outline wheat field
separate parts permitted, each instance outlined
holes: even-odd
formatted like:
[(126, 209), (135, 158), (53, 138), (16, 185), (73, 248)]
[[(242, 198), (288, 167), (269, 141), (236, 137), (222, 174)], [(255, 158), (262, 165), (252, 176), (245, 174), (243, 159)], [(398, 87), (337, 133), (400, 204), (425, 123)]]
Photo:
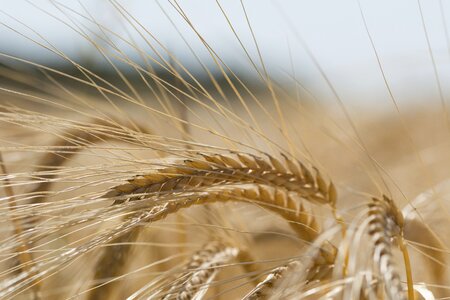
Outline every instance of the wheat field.
[[(101, 23), (86, 11), (77, 11), (51, 0), (62, 15), (51, 14), (64, 26), (82, 37), (106, 62), (109, 72), (72, 58), (38, 34), (25, 33), (2, 22), (2, 26), (66, 63), (64, 69), (6, 52), (0, 52), (0, 159), (1, 167), (0, 212), (0, 299), (387, 299), (450, 299), (450, 276), (448, 268), (450, 244), (450, 119), (445, 97), (446, 82), (435, 72), (439, 95), (399, 102), (365, 18), (365, 8), (358, 2), (362, 19), (361, 26), (386, 96), (378, 103), (353, 102), (341, 96), (339, 89), (301, 35), (295, 35), (333, 99), (326, 101), (292, 72), (284, 80), (270, 75), (249, 15), (256, 13), (241, 0), (241, 9), (256, 53), (249, 53), (230, 19), (229, 28), (248, 64), (247, 75), (229, 65), (198, 31), (178, 1), (167, 1), (204, 48), (213, 64), (204, 64), (198, 56), (202, 76), (187, 67), (164, 42), (164, 37), (155, 36), (117, 1), (110, 0), (112, 7), (146, 44), (145, 48), (127, 35)], [(89, 33), (82, 22), (93, 25), (98, 30)], [(431, 58), (430, 68), (445, 68)], [(131, 48), (135, 56), (124, 50)]]

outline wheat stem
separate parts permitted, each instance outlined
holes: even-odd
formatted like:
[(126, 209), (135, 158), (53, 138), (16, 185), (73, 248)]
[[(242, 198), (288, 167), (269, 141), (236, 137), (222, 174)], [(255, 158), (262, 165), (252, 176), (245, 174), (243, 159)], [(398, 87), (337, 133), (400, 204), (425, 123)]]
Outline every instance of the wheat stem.
[(414, 284), (412, 276), (412, 271), (410, 259), (408, 250), (404, 239), (402, 235), (399, 239), (399, 246), (403, 256), (407, 280), (408, 298), (410, 300), (414, 300), (415, 296), (413, 284)]

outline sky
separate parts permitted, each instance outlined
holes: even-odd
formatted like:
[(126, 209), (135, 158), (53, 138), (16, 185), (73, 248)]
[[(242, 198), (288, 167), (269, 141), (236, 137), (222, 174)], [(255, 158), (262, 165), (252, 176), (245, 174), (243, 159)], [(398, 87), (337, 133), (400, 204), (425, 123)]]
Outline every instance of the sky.
[[(377, 60), (377, 54), (388, 82), (399, 103), (404, 99), (434, 99), (439, 97), (438, 82), (445, 98), (450, 94), (450, 55), (448, 37), (450, 22), (450, 1), (429, 0), (425, 1), (399, 0), (360, 1), (352, 0), (243, 0), (244, 5), (251, 27), (250, 31), (240, 0), (181, 0), (177, 2), (195, 29), (193, 30), (171, 4), (177, 4), (166, 0), (120, 0), (115, 8), (110, 0), (61, 0), (57, 1), (41, 0), (20, 0), (12, 1), (0, 0), (0, 52), (49, 64), (58, 63), (57, 56), (44, 47), (55, 47), (74, 59), (101, 65), (104, 61), (77, 30), (87, 33), (99, 44), (102, 40), (94, 37), (109, 30), (118, 35), (108, 34), (112, 41), (132, 57), (137, 58), (139, 53), (120, 39), (134, 40), (145, 53), (154, 54), (146, 42), (160, 50), (159, 42), (166, 47), (190, 69), (199, 71), (200, 67), (190, 49), (210, 68), (214, 69), (211, 57), (199, 38), (197, 32), (225, 62), (233, 68), (251, 71), (251, 64), (240, 42), (261, 70), (257, 48), (252, 38), (252, 30), (265, 64), (271, 74), (289, 80), (295, 77), (321, 98), (330, 98), (334, 97), (321, 73), (321, 69), (343, 99), (366, 99), (374, 102), (387, 103), (388, 94)], [(362, 18), (361, 9), (367, 22), (367, 32)], [(375, 47), (375, 52), (369, 36)]]

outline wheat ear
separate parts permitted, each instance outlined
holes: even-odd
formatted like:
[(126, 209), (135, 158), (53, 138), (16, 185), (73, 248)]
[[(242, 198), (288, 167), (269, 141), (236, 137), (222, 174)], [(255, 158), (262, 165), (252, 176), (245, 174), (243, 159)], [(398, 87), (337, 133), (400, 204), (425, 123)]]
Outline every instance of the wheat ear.
[[(403, 227), (403, 217), (400, 210), (396, 207), (394, 202), (385, 196), (381, 199), (373, 198), (369, 206), (369, 234), (374, 245), (373, 252), (373, 257), (379, 272), (383, 279), (386, 293), (390, 299), (407, 299), (403, 290), (399, 273), (395, 264), (391, 244), (392, 246), (391, 238), (398, 237)], [(414, 299), (414, 294), (412, 294), (412, 298), (409, 294), (410, 299)], [(414, 293), (412, 290), (407, 293)]]
[(157, 170), (156, 172), (136, 176), (126, 184), (115, 186), (106, 196), (113, 197), (125, 195), (148, 193), (182, 191), (194, 187), (210, 186), (215, 184), (230, 183), (253, 183), (269, 185), (296, 193), (301, 197), (313, 203), (320, 204), (327, 204), (334, 208), (337, 196), (333, 183), (326, 184), (321, 174), (317, 171), (315, 177), (302, 163), (297, 163), (285, 157), (286, 167), (279, 161), (270, 155), (268, 161), (260, 157), (247, 155), (238, 153), (234, 155), (210, 155), (201, 153), (194, 159), (185, 160), (177, 165)]
[[(267, 187), (258, 184), (257, 188), (244, 189), (239, 187), (227, 191), (222, 190), (218, 192), (210, 191), (209, 201), (229, 200), (230, 196), (234, 197), (236, 201), (242, 201), (242, 199), (258, 201), (290, 222), (291, 226), (299, 237), (307, 241), (313, 241), (320, 230), (315, 218), (310, 217), (301, 203), (285, 191), (291, 191), (312, 202), (321, 204), (326, 203), (334, 207), (336, 199), (336, 193), (333, 183), (327, 185), (318, 171), (315, 178), (303, 164), (294, 162), (285, 157), (286, 167), (272, 156), (268, 156), (268, 161), (256, 156), (237, 154), (233, 157), (222, 155), (212, 155), (200, 154), (202, 159), (194, 160), (186, 160), (178, 166), (161, 169), (154, 173), (137, 176), (125, 184), (114, 187), (105, 197), (115, 197), (115, 205), (129, 200), (146, 198), (156, 195), (190, 191), (194, 188), (204, 188), (211, 186), (228, 183), (262, 183), (280, 187), (272, 191)], [(115, 255), (112, 248), (106, 248), (98, 264), (109, 261)], [(109, 272), (97, 272), (94, 278), (99, 280), (114, 275)], [(119, 251), (125, 256), (128, 248)], [(328, 254), (323, 253), (323, 257), (318, 257), (319, 261)]]
[[(315, 281), (321, 281), (328, 277), (331, 273), (336, 256), (337, 250), (330, 242), (326, 241), (320, 247), (313, 256), (309, 267), (306, 271), (305, 284)], [(301, 263), (298, 261), (293, 261), (285, 265), (274, 269), (267, 275), (265, 279), (258, 283), (256, 287), (243, 298), (246, 300), (267, 299), (273, 292), (274, 288), (280, 280), (282, 280), (296, 270)]]
[[(242, 185), (216, 185), (209, 187), (203, 187), (196, 189), (186, 190), (182, 192), (176, 192), (157, 195), (152, 193), (148, 194), (136, 194), (116, 196), (116, 200), (120, 202), (126, 201), (123, 197), (133, 198), (133, 201), (137, 201), (142, 202), (144, 206), (148, 207), (154, 205), (159, 202), (162, 196), (175, 199), (173, 201), (184, 207), (189, 207), (193, 205), (201, 205), (209, 203), (234, 201), (241, 202), (245, 202), (259, 205), (279, 215), (289, 222), (292, 229), (303, 239), (307, 241), (313, 241), (320, 231), (320, 227), (316, 220), (301, 202), (301, 200), (284, 189), (280, 189), (260, 184), (244, 184)], [(145, 200), (152, 200), (146, 204)], [(117, 200), (118, 196), (120, 200)]]
[[(243, 185), (234, 186), (230, 185), (212, 187), (207, 190), (204, 189), (200, 192), (182, 193), (168, 194), (164, 195), (170, 202), (168, 204), (175, 209), (169, 213), (174, 213), (181, 208), (185, 208), (194, 205), (199, 205), (208, 203), (234, 201), (256, 203), (278, 214), (290, 222), (291, 228), (302, 238), (307, 241), (313, 241), (320, 231), (319, 226), (315, 219), (300, 202), (300, 200), (293, 197), (286, 191), (272, 188), (262, 185), (252, 185), (247, 186)], [(126, 262), (123, 259), (127, 258), (131, 247), (118, 246), (116, 247), (107, 247), (96, 265), (98, 270), (95, 274), (94, 281), (119, 275), (117, 272), (121, 270), (120, 266)], [(152, 194), (148, 195), (144, 195), (139, 196), (144, 207), (138, 206), (135, 210), (144, 210), (156, 204), (148, 203), (147, 198), (152, 199)], [(119, 236), (115, 239), (111, 240), (112, 243), (119, 243), (127, 239), (128, 234), (125, 236)], [(139, 233), (141, 227), (131, 228), (132, 237)], [(108, 265), (111, 261), (117, 265), (113, 268), (104, 268), (103, 265)], [(94, 299), (97, 294), (93, 289), (90, 299)], [(153, 200), (160, 201), (162, 196), (153, 196)], [(110, 291), (105, 291), (103, 286), (101, 294), (105, 295)], [(121, 260), (114, 259), (120, 253)], [(125, 197), (137, 197), (137, 195), (128, 195)], [(324, 251), (323, 255), (324, 257), (328, 254)], [(177, 200), (170, 201), (171, 197)]]
[(173, 286), (170, 289), (161, 299), (166, 300), (172, 299), (185, 300), (197, 298), (201, 299), (203, 295), (207, 292), (209, 285), (216, 275), (220, 266), (234, 259), (238, 256), (239, 250), (234, 247), (230, 247), (220, 242), (211, 242), (202, 249), (195, 253), (185, 267), (185, 272), (181, 275), (179, 279), (170, 284)]

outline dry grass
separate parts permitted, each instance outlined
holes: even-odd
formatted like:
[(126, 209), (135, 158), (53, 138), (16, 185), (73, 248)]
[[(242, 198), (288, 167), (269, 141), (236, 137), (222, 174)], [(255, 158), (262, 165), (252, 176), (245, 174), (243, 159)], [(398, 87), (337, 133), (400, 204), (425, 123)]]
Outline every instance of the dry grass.
[[(366, 108), (353, 113), (336, 93), (336, 109), (308, 96), (289, 91), (269, 75), (260, 56), (261, 70), (250, 56), (254, 70), (261, 78), (262, 88), (255, 91), (242, 79), (202, 40), (223, 76), (222, 83), (208, 71), (209, 86), (200, 82), (156, 39), (168, 58), (139, 51), (147, 64), (137, 64), (103, 34), (93, 43), (115, 68), (118, 60), (127, 64), (138, 76), (134, 83), (118, 68), (114, 69), (121, 84), (113, 84), (50, 47), (56, 55), (61, 55), (80, 73), (76, 77), (23, 59), (24, 65), (33, 65), (44, 74), (40, 77), (9, 69), (1, 69), (1, 75), (27, 86), (1, 84), (0, 121), (1, 194), (0, 299), (416, 299), (444, 299), (450, 296), (450, 275), (448, 271), (450, 204), (449, 144), (450, 131), (441, 107), (393, 109), (394, 113), (371, 114)], [(125, 19), (145, 36), (149, 33), (125, 14)], [(168, 80), (154, 71), (156, 63), (170, 75)], [(2, 54), (9, 62), (21, 60), (10, 55)], [(118, 13), (126, 10), (114, 1)], [(133, 40), (128, 43), (139, 50)], [(75, 30), (85, 37), (81, 28)], [(187, 18), (176, 4), (179, 13)]]

